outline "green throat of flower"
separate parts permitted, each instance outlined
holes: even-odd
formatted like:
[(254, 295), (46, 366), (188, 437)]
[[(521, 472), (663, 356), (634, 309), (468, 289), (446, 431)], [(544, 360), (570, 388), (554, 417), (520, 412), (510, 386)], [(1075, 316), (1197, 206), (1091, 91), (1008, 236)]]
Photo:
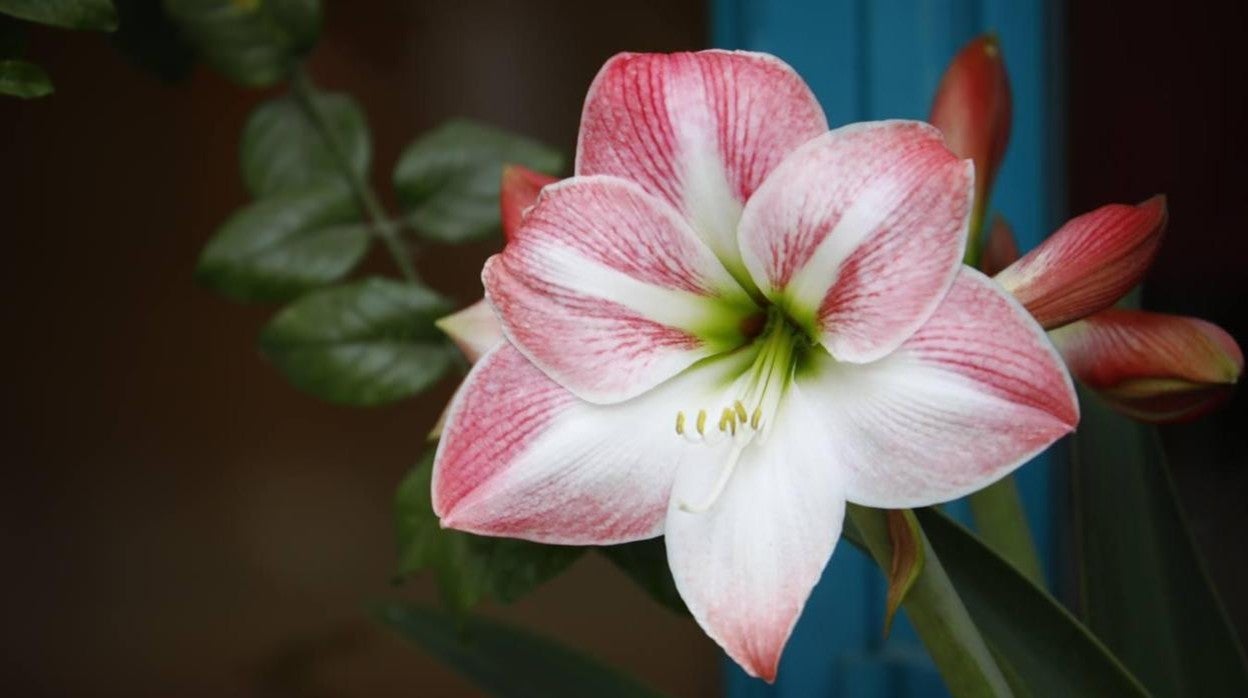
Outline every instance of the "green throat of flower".
[(761, 443), (765, 441), (778, 414), (782, 400), (792, 382), (799, 363), (811, 345), (809, 338), (789, 321), (783, 312), (773, 305), (767, 310), (761, 330), (749, 345), (739, 350), (752, 353), (752, 359), (745, 370), (733, 381), (727, 393), (731, 397), (715, 409), (699, 409), (694, 413), (678, 412), (675, 419), (676, 434), (692, 441), (715, 444), (730, 438), (732, 447), (719, 478), (706, 500), (698, 504), (680, 503), (682, 510), (694, 513), (704, 512), (712, 506), (724, 489), (745, 447), (757, 439)]

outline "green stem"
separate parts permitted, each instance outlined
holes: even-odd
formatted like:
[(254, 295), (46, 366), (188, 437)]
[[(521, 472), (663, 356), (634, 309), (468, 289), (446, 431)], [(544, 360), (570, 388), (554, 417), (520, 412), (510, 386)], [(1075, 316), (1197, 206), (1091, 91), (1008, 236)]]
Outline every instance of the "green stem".
[(358, 203), (371, 220), (373, 231), (385, 246), (405, 280), (416, 284), (420, 279), (413, 264), (411, 252), (400, 235), (399, 228), (387, 215), (378, 197), (366, 180), (352, 168), (341, 144), (331, 128), (326, 117), (315, 98), (316, 91), (307, 73), (301, 66), (291, 73), (291, 90), (296, 100), (326, 143), (328, 149), (341, 171)]
[(991, 548), (1015, 566), (1031, 581), (1042, 588), (1046, 587), (1038, 552), (1033, 539), (1016, 483), (1012, 475), (1007, 477), (971, 495), (969, 501), (979, 535)]
[[(1012, 696), (1008, 683), (953, 586), (930, 543), (920, 529), (924, 566), (903, 600), (903, 608), (929, 652), (949, 690), (954, 696)], [(846, 535), (865, 547), (886, 575), (891, 567), (893, 551), (885, 511), (850, 504), (847, 509)]]

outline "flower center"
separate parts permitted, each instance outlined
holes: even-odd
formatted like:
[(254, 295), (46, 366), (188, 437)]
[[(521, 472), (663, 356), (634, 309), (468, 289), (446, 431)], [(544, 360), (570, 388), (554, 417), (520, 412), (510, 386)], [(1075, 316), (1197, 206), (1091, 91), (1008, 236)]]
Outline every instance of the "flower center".
[(695, 413), (678, 412), (675, 421), (676, 433), (694, 442), (716, 443), (726, 438), (732, 440), (732, 448), (717, 481), (705, 501), (699, 504), (680, 503), (682, 510), (696, 514), (708, 510), (722, 493), (745, 447), (754, 441), (765, 442), (778, 413), (781, 401), (791, 382), (799, 359), (809, 341), (805, 335), (791, 324), (781, 311), (773, 306), (767, 311), (765, 325), (749, 350), (756, 352), (748, 368), (734, 381), (728, 393), (732, 398), (717, 409), (700, 409)]

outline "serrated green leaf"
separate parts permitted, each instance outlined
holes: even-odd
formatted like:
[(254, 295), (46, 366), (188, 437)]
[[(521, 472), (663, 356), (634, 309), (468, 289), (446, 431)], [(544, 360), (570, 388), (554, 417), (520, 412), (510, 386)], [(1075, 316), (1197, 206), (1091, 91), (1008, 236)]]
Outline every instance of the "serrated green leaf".
[(599, 551), (625, 573), (653, 599), (660, 604), (680, 615), (691, 615), (676, 587), (667, 558), (664, 538), (660, 537), (651, 539), (618, 545), (599, 547)]
[(384, 605), (376, 611), (377, 618), (405, 638), (416, 644), (489, 694), (503, 698), (579, 698), (591, 696), (595, 698), (657, 698), (660, 694), (631, 678), (589, 657), (534, 633), (499, 622), (478, 618), (463, 618), (415, 605), (397, 604)]
[(460, 120), (450, 122), (424, 135), (407, 147), (396, 166), (394, 180), (400, 202), (413, 229), (424, 238), (441, 242), (456, 243), (482, 239), (497, 232), (500, 226), (499, 195), (503, 164), (518, 164), (544, 173), (555, 174), (562, 168), (563, 158), (559, 152), (536, 141), (473, 122)]
[(1038, 698), (1057, 696), (1076, 698), (1147, 696), (1148, 692), (1108, 649), (1061, 604), (973, 534), (936, 509), (914, 510), (926, 537), (1015, 693)]
[(116, 10), (110, 0), (0, 0), (0, 12), (18, 18), (38, 23), (71, 29), (114, 31), (118, 25)]
[(453, 305), (436, 293), (418, 285), (379, 278), (372, 278), (307, 294), (285, 308), (261, 331), (260, 348), (295, 386), (330, 402), (367, 407), (387, 403), (415, 394), (438, 380), (452, 362), (452, 351), (432, 322), (450, 311)]
[(259, 200), (237, 212), (226, 221), (201, 253), (196, 275), (201, 283), (228, 297), (244, 301), (286, 300), (345, 276), (365, 256), (370, 238), (368, 226), (359, 223), (359, 211), (346, 186), (339, 183), (326, 182), (321, 184)]
[(1234, 630), (1209, 579), (1191, 536), (1172, 482), (1156, 428), (1133, 421), (1114, 412), (1096, 398), (1082, 400), (1082, 421), (1073, 439), (1072, 476), (1083, 615), (1088, 624), (1156, 696), (1248, 695), (1248, 668)]
[[(242, 135), (240, 164), (243, 178), (252, 194), (259, 197), (302, 188), (329, 179), (342, 179), (345, 174), (339, 167), (337, 157), (307, 113), (291, 95), (264, 102), (254, 110), (248, 120)], [(365, 178), (370, 164), (371, 145), (365, 116), (354, 100), (346, 94), (322, 93), (313, 97), (355, 175)]]
[(398, 575), (402, 578), (425, 570), (436, 574), (443, 596), (452, 610), (462, 614), (487, 598), (507, 603), (516, 600), (564, 570), (584, 552), (580, 547), (544, 545), (515, 539), (477, 536), (441, 527), (433, 511), (430, 490), (433, 455), (431, 451), (406, 477), (397, 491), (395, 505), (396, 532), (399, 550)]
[(205, 61), (227, 77), (245, 86), (258, 87), (269, 85), (287, 77), (299, 58), (311, 48), (319, 31), (321, 16), (319, 0), (164, 0), (166, 11), (196, 47)]
[(28, 99), (42, 97), (52, 93), (54, 89), (49, 77), (40, 67), (22, 60), (9, 59), (0, 61), (0, 94), (8, 95)]

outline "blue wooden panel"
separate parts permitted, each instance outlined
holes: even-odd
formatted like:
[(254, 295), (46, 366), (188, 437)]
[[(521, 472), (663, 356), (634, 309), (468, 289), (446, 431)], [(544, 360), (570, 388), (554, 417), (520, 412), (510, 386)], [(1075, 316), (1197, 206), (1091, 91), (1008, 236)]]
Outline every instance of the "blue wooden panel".
[[(999, 35), (1013, 87), (1014, 119), (1011, 141), (990, 207), (1009, 218), (1024, 249), (1034, 246), (1053, 228), (1061, 209), (1062, 135), (1054, 82), (1060, 77), (1055, 60), (1060, 57), (1054, 4), (1039, 0), (712, 0), (712, 33), (714, 46), (766, 51), (787, 60), (808, 82), (823, 105), (831, 126), (877, 118), (926, 118), (934, 91), (950, 59), (965, 42), (987, 30)], [(777, 681), (772, 687), (750, 678), (727, 661), (727, 693), (734, 698), (790, 698), (816, 696), (941, 696), (947, 693), (911, 626), (902, 620), (887, 640), (881, 637), (884, 584), (873, 562), (847, 544), (839, 547), (808, 604), (784, 656)], [(1053, 472), (1043, 456), (1019, 471), (1019, 482), (1050, 580), (1054, 578)], [(953, 513), (969, 521), (965, 501), (948, 505)]]

